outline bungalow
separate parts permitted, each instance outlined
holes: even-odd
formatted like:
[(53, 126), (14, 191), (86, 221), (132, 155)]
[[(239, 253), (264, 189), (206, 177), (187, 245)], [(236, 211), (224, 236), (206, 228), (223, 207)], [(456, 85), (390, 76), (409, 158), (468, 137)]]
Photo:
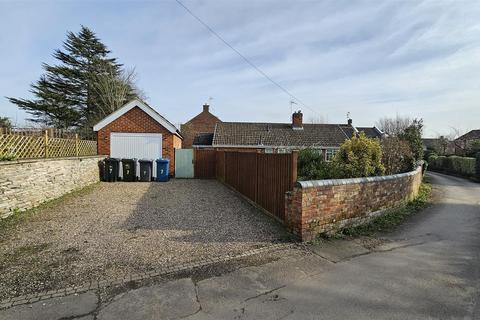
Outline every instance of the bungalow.
[(375, 127), (354, 127), (350, 118), (347, 124), (311, 124), (303, 123), (303, 114), (299, 111), (292, 114), (292, 123), (261, 123), (239, 122), (218, 122), (213, 133), (197, 135), (194, 140), (193, 147), (203, 149), (207, 148), (219, 150), (234, 151), (241, 150), (247, 152), (282, 153), (287, 153), (296, 150), (307, 148), (314, 148), (322, 151), (326, 160), (329, 161), (334, 155), (345, 140), (351, 138), (355, 133), (364, 132), (368, 137), (375, 138), (382, 138), (384, 133)]

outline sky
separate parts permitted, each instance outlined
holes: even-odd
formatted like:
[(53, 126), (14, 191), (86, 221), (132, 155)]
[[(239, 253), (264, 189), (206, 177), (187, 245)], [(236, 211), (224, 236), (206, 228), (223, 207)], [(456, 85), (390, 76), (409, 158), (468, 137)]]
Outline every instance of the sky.
[[(301, 109), (307, 122), (322, 120), (332, 123), (345, 123), (349, 112), (355, 126), (373, 126), (379, 118), (399, 115), (425, 119), (425, 136), (432, 137), (452, 134), (452, 127), (462, 132), (480, 127), (480, 1), (377, 1), (343, 0), (327, 1), (278, 0), (182, 0), (185, 5), (229, 43), (274, 80), (300, 100), (293, 110)], [(19, 126), (30, 116), (8, 101), (5, 97), (33, 98), (28, 87), (43, 73), (42, 63), (56, 64), (51, 53), (62, 46), (67, 31), (77, 32), (82, 24), (92, 29), (125, 67), (137, 70), (137, 86), (145, 92), (148, 103), (173, 123), (184, 123), (201, 111), (203, 105), (210, 97), (211, 111), (224, 121), (290, 122), (292, 98), (260, 74), (198, 22), (173, 0), (143, 1), (0, 1), (0, 116), (8, 116)]]

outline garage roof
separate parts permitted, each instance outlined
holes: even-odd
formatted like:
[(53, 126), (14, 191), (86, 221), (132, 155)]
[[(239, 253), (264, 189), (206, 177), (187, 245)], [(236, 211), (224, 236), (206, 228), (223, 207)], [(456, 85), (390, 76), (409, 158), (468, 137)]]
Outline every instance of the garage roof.
[(169, 131), (177, 136), (182, 137), (180, 134), (178, 129), (171, 123), (151, 107), (143, 101), (139, 99), (134, 99), (123, 106), (119, 109), (112, 113), (96, 124), (93, 128), (94, 131), (98, 131), (107, 125), (120, 117), (135, 107), (138, 107), (150, 116), (156, 121)]

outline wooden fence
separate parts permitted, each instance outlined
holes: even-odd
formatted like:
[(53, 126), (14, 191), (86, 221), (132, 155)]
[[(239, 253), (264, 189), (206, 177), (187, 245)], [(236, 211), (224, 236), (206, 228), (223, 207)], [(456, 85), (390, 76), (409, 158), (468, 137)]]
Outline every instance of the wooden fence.
[(202, 150), (196, 149), (194, 155), (195, 160), (194, 161), (194, 177), (197, 179), (216, 179), (216, 150)]
[(81, 140), (76, 133), (73, 138), (58, 138), (49, 134), (50, 130), (45, 130), (41, 136), (36, 130), (34, 134), (21, 134), (13, 132), (5, 133), (3, 130), (0, 136), (0, 157), (5, 157), (17, 159), (45, 158), (66, 157), (97, 155), (97, 142), (92, 140)]
[(298, 154), (294, 152), (290, 154), (271, 154), (247, 152), (240, 152), (196, 150), (195, 169), (201, 168), (200, 174), (195, 173), (195, 177), (204, 178), (217, 178), (260, 206), (278, 219), (283, 222), (285, 217), (285, 193), (292, 190), (297, 178), (297, 158)]

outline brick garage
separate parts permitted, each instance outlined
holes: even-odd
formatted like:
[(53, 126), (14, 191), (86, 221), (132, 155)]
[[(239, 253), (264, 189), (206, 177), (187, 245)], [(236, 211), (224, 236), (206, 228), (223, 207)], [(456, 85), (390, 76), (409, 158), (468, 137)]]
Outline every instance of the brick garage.
[(175, 149), (182, 148), (182, 137), (175, 126), (159, 114), (152, 108), (145, 103), (139, 100), (133, 100), (98, 123), (94, 128), (97, 133), (97, 141), (98, 155), (111, 156), (111, 139), (112, 133), (131, 133), (133, 134), (142, 133), (162, 134), (161, 145), (162, 157), (170, 160), (170, 175), (173, 176), (175, 171)]
[(388, 176), (331, 180), (305, 181), (298, 182), (293, 191), (286, 193), (286, 206), (285, 223), (289, 231), (306, 241), (314, 240), (317, 234), (333, 232), (348, 226), (357, 225), (367, 222), (374, 217), (381, 215), (385, 209), (391, 208), (413, 199), (417, 196), (422, 179), (422, 170), (420, 166), (417, 170), (407, 173)]

